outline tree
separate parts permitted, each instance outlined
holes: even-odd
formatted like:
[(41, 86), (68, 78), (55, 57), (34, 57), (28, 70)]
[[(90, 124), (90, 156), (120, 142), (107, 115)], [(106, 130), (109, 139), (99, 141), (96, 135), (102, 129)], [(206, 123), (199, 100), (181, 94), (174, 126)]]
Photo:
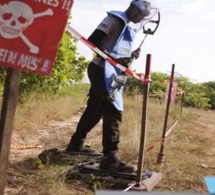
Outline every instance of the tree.
[(187, 106), (198, 108), (209, 108), (212, 106), (209, 103), (210, 99), (207, 96), (207, 88), (201, 84), (197, 83), (198, 84), (191, 84), (186, 86), (185, 96), (185, 100), (184, 105)]
[(210, 99), (209, 104), (210, 104), (212, 109), (215, 109), (215, 81), (209, 81), (211, 82), (206, 82), (202, 84), (207, 88), (207, 92), (205, 93), (207, 93), (207, 97)]
[(169, 79), (167, 74), (159, 72), (152, 72), (151, 74), (152, 82), (150, 86), (149, 92), (152, 94), (163, 95), (165, 92), (168, 79)]
[[(178, 85), (179, 88), (184, 89), (185, 89), (184, 100), (184, 106), (186, 106), (198, 108), (214, 108), (215, 104), (215, 93), (214, 86), (215, 88), (215, 83), (208, 83), (204, 85), (200, 84), (193, 84), (193, 83), (189, 81), (189, 79), (179, 74), (175, 73), (174, 80)], [(167, 82), (168, 81), (170, 76), (164, 73), (158, 72), (152, 72), (151, 75), (152, 82), (151, 82), (149, 90), (150, 94), (155, 94), (158, 96), (152, 96), (158, 98), (164, 97), (161, 95), (164, 95), (166, 90)], [(143, 89), (144, 85), (136, 79), (132, 78), (134, 77), (129, 77), (127, 81), (125, 89), (125, 93), (128, 95), (141, 94), (143, 94)], [(206, 89), (210, 87), (210, 90)]]
[[(168, 79), (168, 75), (165, 74), (160, 72), (152, 72), (151, 75), (151, 79), (152, 81), (150, 85), (149, 92), (152, 94), (157, 94), (161, 95), (165, 93), (166, 86), (166, 82), (164, 82)], [(128, 77), (125, 88), (126, 94), (130, 95), (139, 94), (143, 94), (143, 90), (144, 86), (143, 83), (142, 83), (136, 79), (132, 77)]]

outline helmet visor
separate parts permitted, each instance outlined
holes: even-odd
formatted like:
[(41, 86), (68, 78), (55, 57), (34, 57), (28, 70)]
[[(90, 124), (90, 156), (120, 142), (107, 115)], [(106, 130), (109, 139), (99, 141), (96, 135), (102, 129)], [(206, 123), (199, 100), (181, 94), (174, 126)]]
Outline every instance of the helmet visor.
[(131, 23), (130, 24), (131, 27), (137, 32), (142, 29), (143, 29), (144, 26), (153, 18), (158, 14), (159, 10), (156, 8), (151, 8), (150, 13), (148, 16), (140, 15), (139, 16), (136, 20), (140, 20), (139, 21)]

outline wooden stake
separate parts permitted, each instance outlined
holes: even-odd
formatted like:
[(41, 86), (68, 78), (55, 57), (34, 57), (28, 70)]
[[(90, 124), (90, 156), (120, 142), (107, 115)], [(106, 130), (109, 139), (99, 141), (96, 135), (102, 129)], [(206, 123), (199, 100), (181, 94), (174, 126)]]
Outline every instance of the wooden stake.
[(1, 112), (0, 127), (0, 195), (3, 195), (6, 182), (8, 164), (10, 147), (14, 119), (17, 102), (19, 89), (21, 75), (21, 71), (9, 68), (8, 67), (5, 81), (3, 99)]

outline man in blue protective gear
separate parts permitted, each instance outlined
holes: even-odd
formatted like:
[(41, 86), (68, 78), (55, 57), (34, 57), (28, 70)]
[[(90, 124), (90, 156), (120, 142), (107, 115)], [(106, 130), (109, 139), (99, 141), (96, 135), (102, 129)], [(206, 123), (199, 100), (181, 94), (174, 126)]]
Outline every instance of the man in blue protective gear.
[[(112, 92), (112, 83), (114, 79), (120, 72), (118, 68), (113, 66), (97, 54), (89, 64), (87, 71), (91, 86), (89, 93), (89, 98), (87, 102), (87, 106), (77, 126), (76, 132), (72, 136), (70, 142), (65, 151), (84, 153), (83, 154), (91, 153), (92, 154), (97, 151), (83, 145), (88, 132), (99, 122), (102, 117), (103, 121), (103, 135), (102, 139), (103, 153), (103, 157), (100, 164), (100, 169), (111, 170), (109, 171), (126, 172), (131, 173), (135, 171), (133, 166), (122, 161), (118, 155), (120, 138), (119, 126), (122, 120), (123, 102), (122, 95), (123, 85), (117, 93), (114, 101), (112, 102), (108, 101), (108, 94)], [(127, 10), (123, 12), (121, 11), (110, 11), (108, 14), (98, 26), (88, 39), (91, 42), (96, 46), (105, 52), (115, 60), (133, 58), (139, 58), (139, 50), (132, 52), (132, 46), (136, 32), (136, 31), (128, 25), (131, 22), (135, 24), (141, 22), (145, 17), (150, 15), (150, 3), (142, 0), (132, 0)]]

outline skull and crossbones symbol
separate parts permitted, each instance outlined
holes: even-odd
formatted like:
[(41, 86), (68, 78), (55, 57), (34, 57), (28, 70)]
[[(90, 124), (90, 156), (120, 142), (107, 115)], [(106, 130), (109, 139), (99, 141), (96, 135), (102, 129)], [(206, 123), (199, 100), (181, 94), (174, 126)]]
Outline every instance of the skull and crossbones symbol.
[(0, 4), (0, 35), (5, 38), (8, 39), (13, 39), (19, 37), (20, 37), (29, 48), (31, 53), (38, 53), (39, 51), (39, 47), (30, 42), (28, 38), (23, 34), (24, 30), (26, 29), (33, 23), (34, 19), (42, 16), (49, 15), (53, 15), (53, 13), (52, 9), (47, 9), (46, 11), (39, 13), (34, 14), (30, 6), (22, 2), (18, 1), (11, 1), (9, 2), (4, 4), (1, 6)]

